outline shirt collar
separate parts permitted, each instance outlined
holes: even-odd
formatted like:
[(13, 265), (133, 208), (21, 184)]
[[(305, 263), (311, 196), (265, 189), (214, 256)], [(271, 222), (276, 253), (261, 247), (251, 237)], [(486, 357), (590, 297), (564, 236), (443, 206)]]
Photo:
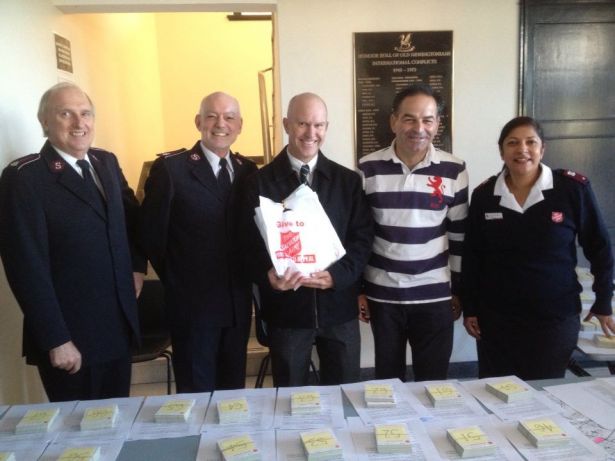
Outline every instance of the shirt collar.
[(386, 150), (383, 159), (386, 160), (392, 160), (393, 162), (401, 164), (403, 169), (408, 172), (412, 171), (429, 166), (432, 163), (440, 163), (440, 160), (436, 154), (436, 149), (434, 145), (430, 143), (428, 150), (424, 158), (416, 165), (410, 170), (403, 161), (399, 158), (395, 152), (395, 139), (391, 145), (389, 149)]
[[(300, 169), (305, 163), (295, 157), (288, 152), (287, 148), (286, 151), (292, 170), (299, 174)], [(317, 162), (319, 154), (316, 154), (307, 164), (310, 168), (310, 175), (312, 175), (315, 169)]]
[[(59, 154), (61, 158), (77, 172), (82, 175), (81, 168), (76, 164), (79, 159), (63, 151), (52, 145), (55, 151)], [(83, 160), (85, 160), (92, 165), (92, 164), (87, 153), (86, 153)], [(91, 167), (91, 172), (93, 169)]]
[(234, 172), (233, 165), (231, 160), (230, 151), (229, 151), (222, 157), (219, 156), (206, 148), (202, 141), (200, 141), (200, 145), (203, 152), (211, 167), (215, 174), (219, 171), (219, 162), (221, 158), (225, 158), (227, 161), (227, 167), (232, 174)]
[(537, 180), (532, 187), (525, 202), (522, 207), (516, 200), (506, 184), (505, 179), (509, 174), (507, 169), (503, 169), (502, 173), (497, 178), (494, 187), (494, 195), (501, 197), (500, 202), (500, 206), (522, 213), (529, 208), (537, 203), (541, 202), (544, 198), (543, 191), (548, 190), (553, 188), (553, 174), (551, 169), (546, 164), (540, 163), (541, 171)]

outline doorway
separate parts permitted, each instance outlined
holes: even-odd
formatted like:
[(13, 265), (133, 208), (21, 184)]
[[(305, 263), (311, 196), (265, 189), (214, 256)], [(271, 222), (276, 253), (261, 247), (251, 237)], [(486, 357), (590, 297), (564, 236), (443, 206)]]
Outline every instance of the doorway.
[(534, 117), (540, 121), (544, 128), (547, 145), (545, 161), (550, 167), (571, 169), (589, 177), (610, 234), (611, 243), (615, 245), (615, 202), (613, 198), (613, 156), (615, 152), (615, 55), (612, 48), (615, 41), (615, 3), (610, 0), (595, 0), (591, 2), (580, 0), (523, 0), (521, 18), (522, 31), (521, 50), (522, 55), (520, 113)]
[[(76, 30), (84, 32), (71, 39), (84, 51), (87, 83), (78, 82), (90, 92), (97, 108), (97, 131), (95, 143), (118, 154), (129, 184), (136, 190), (144, 162), (153, 160), (156, 154), (184, 147), (190, 148), (200, 136), (194, 125), (194, 117), (204, 96), (214, 91), (225, 91), (239, 99), (244, 122), (242, 132), (232, 150), (260, 161), (264, 156), (265, 136), (275, 137), (275, 117), (279, 116), (278, 94), (275, 90), (274, 20), (229, 20), (234, 12), (180, 11), (118, 13), (113, 11), (88, 12), (85, 8), (71, 7), (66, 19), (74, 23)], [(267, 126), (261, 121), (262, 91), (270, 117)], [(264, 89), (262, 83), (262, 71), (266, 71)]]

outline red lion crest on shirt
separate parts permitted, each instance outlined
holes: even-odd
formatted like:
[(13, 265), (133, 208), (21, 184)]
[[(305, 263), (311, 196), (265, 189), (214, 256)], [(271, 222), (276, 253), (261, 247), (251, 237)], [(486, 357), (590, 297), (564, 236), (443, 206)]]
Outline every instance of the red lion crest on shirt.
[(444, 190), (445, 186), (441, 183), (443, 182), (442, 177), (438, 176), (433, 177), (428, 178), (427, 186), (433, 189), (431, 196), (436, 198), (435, 202), (430, 205), (434, 208), (443, 203), (444, 197)]

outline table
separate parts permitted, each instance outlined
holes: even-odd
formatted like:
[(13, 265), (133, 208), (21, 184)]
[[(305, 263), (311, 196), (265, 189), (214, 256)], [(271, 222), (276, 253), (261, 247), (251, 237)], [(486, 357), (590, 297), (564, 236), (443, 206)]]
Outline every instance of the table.
[[(200, 436), (195, 435), (180, 438), (149, 440), (138, 440), (125, 442), (117, 461), (195, 461), (199, 444)], [(529, 382), (535, 389), (540, 390), (547, 386), (588, 381), (596, 379), (590, 376), (576, 376), (567, 378), (538, 380)], [(342, 393), (345, 417), (357, 416), (356, 412), (348, 400), (346, 396)]]

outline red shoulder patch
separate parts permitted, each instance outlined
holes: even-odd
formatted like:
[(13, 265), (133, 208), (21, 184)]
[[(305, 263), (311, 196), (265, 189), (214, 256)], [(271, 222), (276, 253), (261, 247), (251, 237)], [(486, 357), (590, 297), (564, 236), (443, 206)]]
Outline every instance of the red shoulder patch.
[(575, 172), (571, 170), (566, 170), (562, 169), (564, 170), (560, 170), (561, 174), (566, 177), (576, 181), (583, 184), (587, 184), (589, 179), (585, 176), (579, 173)]
[(232, 152), (232, 154), (235, 159), (238, 163), (239, 165), (243, 165), (245, 163), (252, 163), (256, 164), (257, 162), (256, 157), (254, 157), (243, 155), (237, 152)]

